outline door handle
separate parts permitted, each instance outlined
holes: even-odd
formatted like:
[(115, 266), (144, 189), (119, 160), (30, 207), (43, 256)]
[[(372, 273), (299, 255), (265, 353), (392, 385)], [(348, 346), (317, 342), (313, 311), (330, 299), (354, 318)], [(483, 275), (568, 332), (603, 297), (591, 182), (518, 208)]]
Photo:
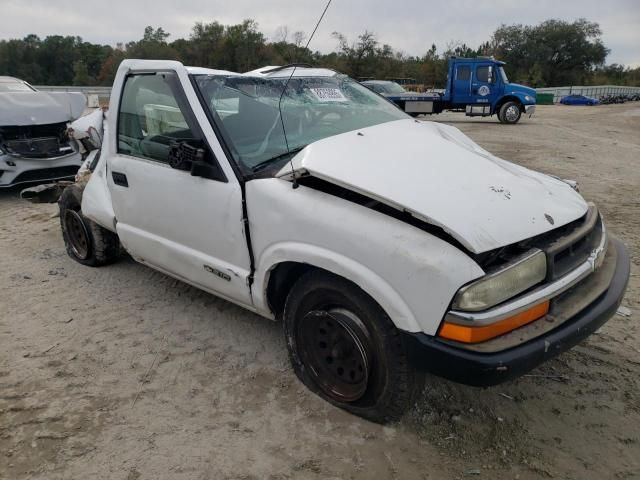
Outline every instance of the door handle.
[(114, 184), (128, 188), (128, 181), (126, 175), (123, 173), (112, 171), (112, 177)]

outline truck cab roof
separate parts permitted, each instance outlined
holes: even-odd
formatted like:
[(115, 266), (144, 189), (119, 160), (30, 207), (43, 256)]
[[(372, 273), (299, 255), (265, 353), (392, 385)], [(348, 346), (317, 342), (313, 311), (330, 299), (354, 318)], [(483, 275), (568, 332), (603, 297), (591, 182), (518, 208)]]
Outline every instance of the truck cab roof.
[(496, 64), (505, 66), (506, 62), (500, 61), (492, 57), (475, 57), (471, 58), (459, 57), (452, 56), (449, 61), (454, 61), (457, 63), (475, 63), (483, 61), (489, 61)]

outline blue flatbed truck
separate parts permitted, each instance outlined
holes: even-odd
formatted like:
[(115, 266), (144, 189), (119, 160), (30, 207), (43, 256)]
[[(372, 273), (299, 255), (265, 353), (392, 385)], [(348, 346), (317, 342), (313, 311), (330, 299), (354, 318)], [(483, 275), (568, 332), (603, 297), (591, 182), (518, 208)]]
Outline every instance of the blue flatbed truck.
[[(536, 94), (534, 89), (521, 85), (509, 82), (504, 67), (505, 63), (489, 57), (467, 58), (451, 57), (448, 62), (448, 68), (446, 88), (443, 93), (416, 93), (410, 92), (380, 93), (412, 116), (424, 114), (436, 114), (446, 111), (462, 111), (468, 116), (489, 116), (496, 115), (501, 123), (514, 124), (518, 122), (522, 115), (533, 115), (536, 104)], [(376, 91), (382, 82), (366, 81), (364, 84)]]

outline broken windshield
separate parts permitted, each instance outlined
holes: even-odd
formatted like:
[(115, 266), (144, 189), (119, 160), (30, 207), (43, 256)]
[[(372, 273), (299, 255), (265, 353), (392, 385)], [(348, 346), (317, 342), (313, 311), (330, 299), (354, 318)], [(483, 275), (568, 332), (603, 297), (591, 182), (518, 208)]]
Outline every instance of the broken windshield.
[[(196, 83), (217, 125), (222, 131), (236, 161), (250, 170), (268, 165), (270, 160), (277, 161), (315, 141), (343, 133), (408, 117), (392, 104), (367, 89), (345, 75), (336, 74), (329, 76), (293, 76), (287, 84), (288, 75), (275, 78), (252, 76), (196, 75)], [(279, 111), (278, 105), (285, 83), (286, 88)]]

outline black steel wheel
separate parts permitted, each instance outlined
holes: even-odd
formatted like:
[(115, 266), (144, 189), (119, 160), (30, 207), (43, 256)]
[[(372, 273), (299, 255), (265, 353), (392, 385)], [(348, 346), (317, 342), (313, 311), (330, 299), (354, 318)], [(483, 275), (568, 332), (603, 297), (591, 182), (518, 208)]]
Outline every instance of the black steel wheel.
[(308, 313), (298, 322), (297, 340), (303, 359), (315, 381), (325, 394), (337, 401), (351, 402), (357, 400), (363, 396), (366, 390), (369, 373), (370, 351), (368, 334), (365, 326), (354, 313), (342, 308), (333, 308), (328, 310), (315, 310)]
[(86, 260), (89, 256), (91, 246), (90, 245), (90, 237), (86, 227), (80, 214), (78, 211), (67, 209), (64, 213), (64, 221), (71, 249), (76, 257), (82, 260)]
[(69, 256), (81, 264), (91, 266), (100, 266), (115, 262), (119, 256), (120, 246), (118, 236), (114, 233), (105, 229), (83, 216), (81, 209), (82, 193), (82, 188), (75, 183), (64, 189), (58, 201), (61, 227), (66, 249)]
[(332, 404), (375, 422), (384, 423), (399, 419), (422, 390), (424, 376), (409, 364), (404, 345), (398, 331), (391, 320), (379, 305), (359, 287), (343, 278), (322, 270), (312, 270), (301, 276), (291, 289), (286, 300), (283, 319), (284, 330), (290, 357), (296, 375), (309, 389)]

